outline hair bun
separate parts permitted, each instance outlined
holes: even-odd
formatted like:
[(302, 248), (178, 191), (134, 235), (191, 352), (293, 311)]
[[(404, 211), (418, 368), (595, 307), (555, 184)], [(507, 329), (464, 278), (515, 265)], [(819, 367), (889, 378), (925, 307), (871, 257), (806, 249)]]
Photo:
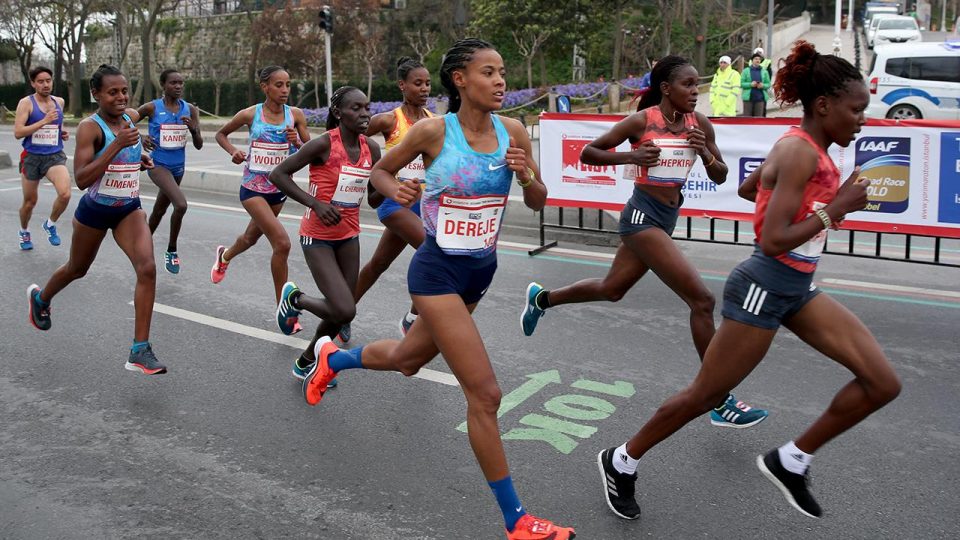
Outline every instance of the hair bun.
[(401, 56), (397, 61), (396, 65), (399, 67), (406, 63), (413, 61), (412, 57), (406, 56)]

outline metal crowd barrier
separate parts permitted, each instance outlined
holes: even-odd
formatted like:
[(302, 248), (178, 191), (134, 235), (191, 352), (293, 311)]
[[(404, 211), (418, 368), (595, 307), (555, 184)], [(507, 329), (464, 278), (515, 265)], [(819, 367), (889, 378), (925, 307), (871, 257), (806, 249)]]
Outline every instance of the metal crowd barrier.
[[(824, 253), (847, 256), (934, 265), (945, 267), (960, 267), (960, 239), (956, 239), (909, 234), (876, 232), (843, 229), (829, 232)], [(606, 245), (612, 245), (616, 240), (608, 237), (618, 235), (618, 215), (602, 210), (548, 207), (539, 213), (539, 246), (527, 253), (531, 256), (538, 255), (558, 245), (558, 240), (547, 241), (547, 231), (564, 231), (582, 236), (581, 241), (593, 237), (604, 237)], [(712, 217), (685, 217), (681, 216), (673, 236), (675, 240), (749, 246), (753, 244), (754, 236), (751, 223)], [(555, 214), (556, 220), (547, 221), (546, 215), (549, 211)]]

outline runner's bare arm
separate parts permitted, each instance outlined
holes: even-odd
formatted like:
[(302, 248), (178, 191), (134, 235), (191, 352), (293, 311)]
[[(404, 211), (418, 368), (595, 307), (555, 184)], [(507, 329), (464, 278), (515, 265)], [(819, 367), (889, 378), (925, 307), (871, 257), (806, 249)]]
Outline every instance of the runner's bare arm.
[(289, 156), (272, 170), (269, 175), (269, 180), (286, 195), (307, 207), (312, 208), (317, 199), (299, 187), (293, 179), (293, 175), (298, 171), (311, 164), (321, 165), (328, 159), (330, 150), (330, 140), (328, 136), (321, 136), (316, 139), (309, 141), (298, 151)]
[[(384, 195), (375, 189), (373, 187), (368, 180), (367, 197), (368, 204), (373, 208), (377, 208), (382, 204), (385, 199)], [(366, 139), (371, 155), (371, 159), (374, 166), (381, 158), (381, 150), (379, 144), (369, 138)]]
[[(803, 203), (803, 193), (808, 181), (816, 171), (818, 156), (816, 150), (803, 140), (795, 137), (783, 140), (775, 144), (765, 163), (766, 171), (762, 180), (764, 188), (772, 188), (773, 192), (765, 213), (760, 245), (764, 253), (769, 256), (777, 256), (801, 245), (815, 236), (824, 228), (820, 219), (814, 215), (796, 224), (791, 222)], [(767, 182), (773, 183), (768, 187)]]
[(190, 113), (190, 119), (191, 125), (188, 126), (192, 139), (194, 147), (198, 150), (202, 149), (203, 143), (202, 132), (201, 134), (199, 119), (199, 110), (195, 105), (191, 104), (189, 105)]
[(148, 101), (136, 109), (139, 119), (141, 119), (154, 116), (155, 111), (154, 101)]
[[(636, 151), (628, 152), (614, 152), (608, 151), (627, 141), (633, 141), (642, 134), (646, 127), (646, 116), (644, 112), (632, 114), (616, 124), (608, 131), (584, 147), (580, 157), (581, 161), (586, 164), (597, 165), (612, 165), (635, 164), (640, 165), (644, 158), (642, 154), (651, 152), (642, 147)], [(650, 145), (659, 155), (659, 151), (657, 147)]]
[(697, 117), (700, 128), (693, 128), (693, 132), (699, 131), (703, 133), (705, 139), (702, 151), (698, 148), (698, 153), (705, 167), (708, 177), (716, 184), (722, 184), (727, 180), (728, 168), (724, 161), (720, 151), (716, 143), (716, 136), (714, 128), (712, 124), (706, 116), (701, 113), (695, 113)]
[(382, 135), (386, 139), (392, 130), (396, 122), (395, 114), (391, 111), (377, 114), (373, 116), (368, 127), (366, 134), (368, 136)]
[(242, 126), (251, 124), (253, 120), (253, 115), (256, 107), (252, 106), (240, 111), (217, 132), (215, 138), (217, 142), (226, 152), (232, 156), (236, 156), (238, 152), (242, 152), (229, 142), (228, 136)]
[(301, 147), (312, 138), (307, 126), (307, 122), (304, 111), (297, 107), (292, 107), (291, 111), (294, 121), (294, 127), (296, 130), (299, 137)]
[(758, 189), (758, 183), (762, 173), (763, 163), (751, 172), (738, 189), (738, 196), (748, 201), (755, 202)]
[(15, 113), (14, 133), (15, 139), (21, 139), (30, 136), (44, 126), (51, 122), (56, 120), (55, 116), (52, 120), (49, 114), (34, 124), (26, 125), (33, 107), (29, 96), (20, 100)]

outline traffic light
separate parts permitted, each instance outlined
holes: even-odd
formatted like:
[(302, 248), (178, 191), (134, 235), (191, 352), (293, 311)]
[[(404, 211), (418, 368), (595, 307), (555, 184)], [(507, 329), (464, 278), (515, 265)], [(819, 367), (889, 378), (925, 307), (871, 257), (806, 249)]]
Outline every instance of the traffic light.
[(329, 6), (323, 6), (320, 11), (319, 15), (320, 21), (320, 28), (326, 32), (332, 34), (334, 25), (332, 8)]

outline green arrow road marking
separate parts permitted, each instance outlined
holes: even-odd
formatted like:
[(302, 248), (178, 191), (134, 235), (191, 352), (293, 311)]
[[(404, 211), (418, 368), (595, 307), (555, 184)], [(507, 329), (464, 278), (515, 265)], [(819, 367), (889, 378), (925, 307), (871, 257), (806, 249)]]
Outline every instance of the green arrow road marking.
[(635, 388), (633, 384), (625, 381), (617, 381), (612, 384), (608, 384), (590, 380), (580, 379), (570, 385), (574, 388), (605, 394), (617, 397), (627, 398), (632, 397), (635, 393)]
[[(561, 382), (560, 376), (558, 370), (550, 370), (543, 372), (527, 375), (529, 380), (502, 398), (497, 417), (501, 417), (525, 401), (550, 384)], [(456, 429), (462, 432), (467, 432), (467, 423), (463, 422)]]

